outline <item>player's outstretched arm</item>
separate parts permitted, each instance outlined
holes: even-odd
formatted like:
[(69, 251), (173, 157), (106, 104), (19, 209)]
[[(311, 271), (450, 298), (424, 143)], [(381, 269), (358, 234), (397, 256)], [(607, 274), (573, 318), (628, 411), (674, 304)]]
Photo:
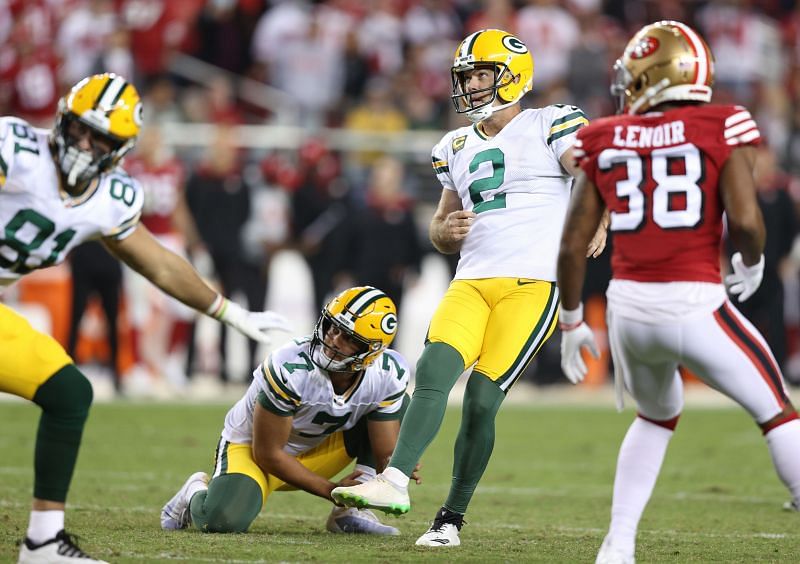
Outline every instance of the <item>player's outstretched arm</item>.
[(106, 247), (114, 256), (148, 279), (161, 290), (190, 307), (207, 314), (235, 328), (252, 339), (263, 342), (270, 342), (266, 331), (276, 329), (287, 331), (290, 329), (288, 321), (282, 316), (273, 312), (250, 312), (221, 296), (206, 283), (188, 261), (161, 245), (143, 225), (139, 225), (128, 238), (117, 240), (109, 237), (103, 240)]

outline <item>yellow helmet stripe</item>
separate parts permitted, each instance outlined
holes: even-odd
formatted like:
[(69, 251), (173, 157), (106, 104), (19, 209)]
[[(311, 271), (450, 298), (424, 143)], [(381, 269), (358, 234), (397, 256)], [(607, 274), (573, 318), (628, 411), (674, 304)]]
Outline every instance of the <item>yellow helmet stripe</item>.
[(116, 103), (122, 95), (128, 84), (126, 80), (118, 76), (113, 76), (113, 78), (110, 77), (104, 86), (94, 104), (93, 109), (99, 108), (102, 111), (110, 110)]

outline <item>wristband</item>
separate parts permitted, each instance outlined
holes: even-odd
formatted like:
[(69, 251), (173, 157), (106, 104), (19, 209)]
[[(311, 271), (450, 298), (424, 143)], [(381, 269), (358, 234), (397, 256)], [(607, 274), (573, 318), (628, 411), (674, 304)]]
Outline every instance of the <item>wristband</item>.
[(213, 318), (217, 319), (221, 319), (224, 315), (226, 310), (227, 310), (228, 300), (224, 298), (221, 294), (217, 294), (215, 299), (206, 311), (206, 314)]
[(577, 328), (583, 321), (583, 305), (581, 301), (576, 309), (572, 310), (566, 310), (561, 308), (559, 316), (559, 326), (562, 331), (568, 331)]

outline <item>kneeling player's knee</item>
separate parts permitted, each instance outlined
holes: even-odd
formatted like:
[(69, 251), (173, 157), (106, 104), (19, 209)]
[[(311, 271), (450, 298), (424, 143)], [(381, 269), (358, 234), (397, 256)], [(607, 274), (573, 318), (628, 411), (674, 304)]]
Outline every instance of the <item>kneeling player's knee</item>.
[(42, 408), (45, 413), (81, 423), (87, 418), (93, 398), (93, 392), (91, 384), (75, 365), (71, 364), (62, 368), (41, 385), (34, 396), (33, 401)]
[(243, 533), (247, 531), (257, 515), (245, 515), (230, 507), (224, 506), (213, 508), (205, 513), (202, 523), (196, 523), (201, 531), (212, 533)]
[(209, 484), (208, 492), (201, 492), (194, 496), (191, 503), (192, 523), (201, 531), (213, 533), (242, 533), (246, 532), (261, 510), (262, 502), (262, 495), (260, 487), (255, 480), (243, 474), (229, 474), (214, 478)]

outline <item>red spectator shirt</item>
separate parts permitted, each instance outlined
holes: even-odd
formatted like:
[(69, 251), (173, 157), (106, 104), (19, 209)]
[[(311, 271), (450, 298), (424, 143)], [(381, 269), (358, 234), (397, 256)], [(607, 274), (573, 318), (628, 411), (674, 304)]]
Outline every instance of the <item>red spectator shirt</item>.
[(180, 162), (176, 159), (170, 159), (160, 165), (152, 165), (139, 158), (130, 157), (125, 160), (124, 168), (132, 176), (139, 180), (144, 189), (145, 194), (141, 222), (155, 235), (167, 235), (175, 232), (172, 222), (172, 217), (180, 200), (183, 196), (184, 170)]
[(693, 281), (721, 283), (719, 260), (723, 209), (719, 188), (720, 173), (732, 150), (741, 146), (757, 144), (761, 137), (756, 124), (747, 110), (741, 106), (705, 104), (637, 115), (624, 115), (600, 119), (579, 130), (574, 150), (577, 162), (597, 188), (611, 214), (610, 230), (613, 234), (612, 278), (646, 282)]

